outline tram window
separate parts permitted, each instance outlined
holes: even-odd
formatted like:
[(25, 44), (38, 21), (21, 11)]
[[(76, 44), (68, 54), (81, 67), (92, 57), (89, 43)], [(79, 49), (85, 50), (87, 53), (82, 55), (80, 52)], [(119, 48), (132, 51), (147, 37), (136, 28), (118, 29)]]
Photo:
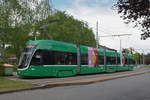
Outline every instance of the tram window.
[(99, 56), (99, 65), (104, 65), (104, 56)]
[(81, 57), (81, 65), (88, 65), (88, 55), (86, 54), (82, 54)]
[(61, 52), (53, 51), (53, 57), (55, 66), (56, 65), (76, 65), (77, 63), (77, 54), (75, 53)]
[(129, 64), (132, 64), (132, 59), (129, 59)]
[(53, 52), (49, 50), (43, 50), (42, 53), (42, 65), (53, 65), (54, 63), (54, 61), (52, 57), (53, 56)]
[(77, 53), (68, 53), (68, 60), (70, 65), (77, 65)]
[(127, 60), (128, 64), (130, 64), (130, 59)]
[(129, 59), (129, 64), (132, 64), (132, 59)]
[(75, 53), (61, 52), (56, 51), (44, 50), (39, 50), (38, 52), (37, 50), (33, 57), (31, 63), (31, 65), (76, 65), (77, 63), (77, 54)]
[(132, 58), (131, 60), (131, 64), (135, 64), (135, 62)]
[(31, 65), (41, 65), (42, 63), (41, 64), (42, 61), (42, 57), (41, 59), (42, 55), (41, 57), (42, 51), (36, 51), (36, 52), (32, 58), (31, 63)]
[(133, 59), (129, 59), (129, 64), (135, 64), (135, 61)]
[(106, 61), (107, 63), (105, 64), (110, 65), (115, 65), (116, 63), (116, 57), (112, 57), (108, 56), (106, 57)]
[(128, 64), (131, 64), (131, 59), (128, 59)]
[(133, 63), (131, 64), (135, 64), (135, 60), (132, 59)]
[(119, 66), (120, 62), (120, 57), (117, 57), (117, 63)]
[(125, 58), (125, 64), (128, 64), (128, 60), (129, 59)]

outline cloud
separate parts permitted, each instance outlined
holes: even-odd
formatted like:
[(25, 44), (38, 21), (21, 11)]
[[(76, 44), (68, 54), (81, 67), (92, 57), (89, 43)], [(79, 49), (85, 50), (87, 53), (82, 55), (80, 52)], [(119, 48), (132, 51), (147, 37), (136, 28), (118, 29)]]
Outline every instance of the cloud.
[[(150, 42), (150, 40), (142, 41), (141, 42), (140, 37), (141, 31), (137, 29), (139, 28), (133, 28), (133, 24), (128, 24), (130, 25), (125, 24), (124, 22), (117, 13), (116, 11), (112, 10), (111, 6), (112, 4), (112, 1), (110, 6), (109, 0), (75, 0), (71, 3), (73, 4), (72, 7), (66, 8), (63, 9), (67, 11), (67, 12), (75, 17), (75, 18), (86, 21), (88, 22), (90, 27), (93, 29), (93, 30), (95, 34), (96, 25), (96, 21), (100, 22), (99, 23), (99, 36), (109, 35), (116, 34), (132, 34), (132, 36), (121, 37), (122, 41), (122, 47), (125, 48), (133, 47), (136, 49), (143, 48), (147, 49), (148, 46), (149, 48), (148, 42)], [(116, 37), (110, 37), (104, 38), (100, 37), (100, 44), (113, 48), (119, 50), (120, 48), (120, 43), (119, 45), (120, 38)], [(88, 1), (91, 3), (93, 2), (91, 1), (98, 3), (94, 6), (89, 6)], [(102, 6), (98, 4), (101, 3), (105, 3), (105, 4), (109, 3), (109, 6)], [(114, 1), (115, 3), (115, 0)]]

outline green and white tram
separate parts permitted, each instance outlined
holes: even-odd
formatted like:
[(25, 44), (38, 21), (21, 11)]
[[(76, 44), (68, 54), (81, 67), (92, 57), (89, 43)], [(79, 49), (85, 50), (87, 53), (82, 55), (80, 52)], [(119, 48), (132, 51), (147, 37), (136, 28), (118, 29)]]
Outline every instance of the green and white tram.
[(125, 62), (125, 63), (122, 67), (120, 64), (120, 54), (115, 51), (104, 49), (99, 48), (99, 49), (94, 48), (82, 45), (78, 46), (74, 44), (62, 42), (51, 40), (37, 40), (33, 41), (28, 41), (24, 50), (24, 51), (21, 56), (20, 59), (18, 67), (18, 75), (24, 77), (58, 77), (73, 76), (79, 74), (90, 74), (108, 72), (112, 72), (129, 70), (133, 70), (134, 66), (133, 56), (131, 55), (124, 54)]

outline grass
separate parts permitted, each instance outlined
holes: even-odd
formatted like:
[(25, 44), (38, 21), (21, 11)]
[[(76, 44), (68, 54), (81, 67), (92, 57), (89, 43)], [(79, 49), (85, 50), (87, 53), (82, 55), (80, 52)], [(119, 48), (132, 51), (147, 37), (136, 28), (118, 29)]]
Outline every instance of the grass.
[(150, 68), (150, 66), (149, 65), (145, 65), (144, 68)]
[(20, 89), (31, 88), (36, 86), (38, 85), (33, 85), (33, 84), (21, 81), (11, 80), (6, 79), (2, 77), (0, 77), (0, 92), (3, 91), (13, 90)]

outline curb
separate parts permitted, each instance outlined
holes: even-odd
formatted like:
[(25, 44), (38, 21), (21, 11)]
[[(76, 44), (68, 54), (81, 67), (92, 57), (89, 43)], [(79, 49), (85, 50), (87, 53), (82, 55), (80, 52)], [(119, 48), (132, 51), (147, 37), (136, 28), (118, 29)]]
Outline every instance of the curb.
[(36, 86), (38, 87), (27, 88), (23, 89), (18, 89), (6, 91), (0, 91), (0, 94), (12, 93), (16, 92), (27, 91), (31, 90), (42, 89), (44, 87), (40, 86)]
[(65, 82), (51, 83), (43, 86), (43, 87), (48, 88), (56, 87), (63, 86), (77, 85), (83, 85), (95, 83), (100, 82), (111, 80), (116, 79), (128, 77), (138, 75), (144, 74), (148, 72), (150, 72), (150, 71), (145, 71), (143, 72), (139, 72), (128, 74), (113, 76), (109, 77), (111, 76), (100, 79), (95, 79), (87, 81), (82, 81), (74, 82), (76, 81), (69, 82)]
[(94, 83), (106, 81), (116, 79), (128, 77), (133, 76), (139, 75), (143, 74), (148, 73), (150, 72), (150, 70), (148, 71), (138, 72), (134, 73), (126, 74), (114, 76), (110, 76), (100, 79), (94, 79), (94, 78), (90, 80), (86, 81), (82, 81), (78, 80), (79, 81), (64, 82), (51, 83), (44, 85), (39, 86), (31, 88), (20, 89), (5, 91), (1, 91), (0, 94), (3, 94), (17, 92), (26, 91), (40, 89), (50, 88), (64, 86), (79, 85), (85, 85)]

